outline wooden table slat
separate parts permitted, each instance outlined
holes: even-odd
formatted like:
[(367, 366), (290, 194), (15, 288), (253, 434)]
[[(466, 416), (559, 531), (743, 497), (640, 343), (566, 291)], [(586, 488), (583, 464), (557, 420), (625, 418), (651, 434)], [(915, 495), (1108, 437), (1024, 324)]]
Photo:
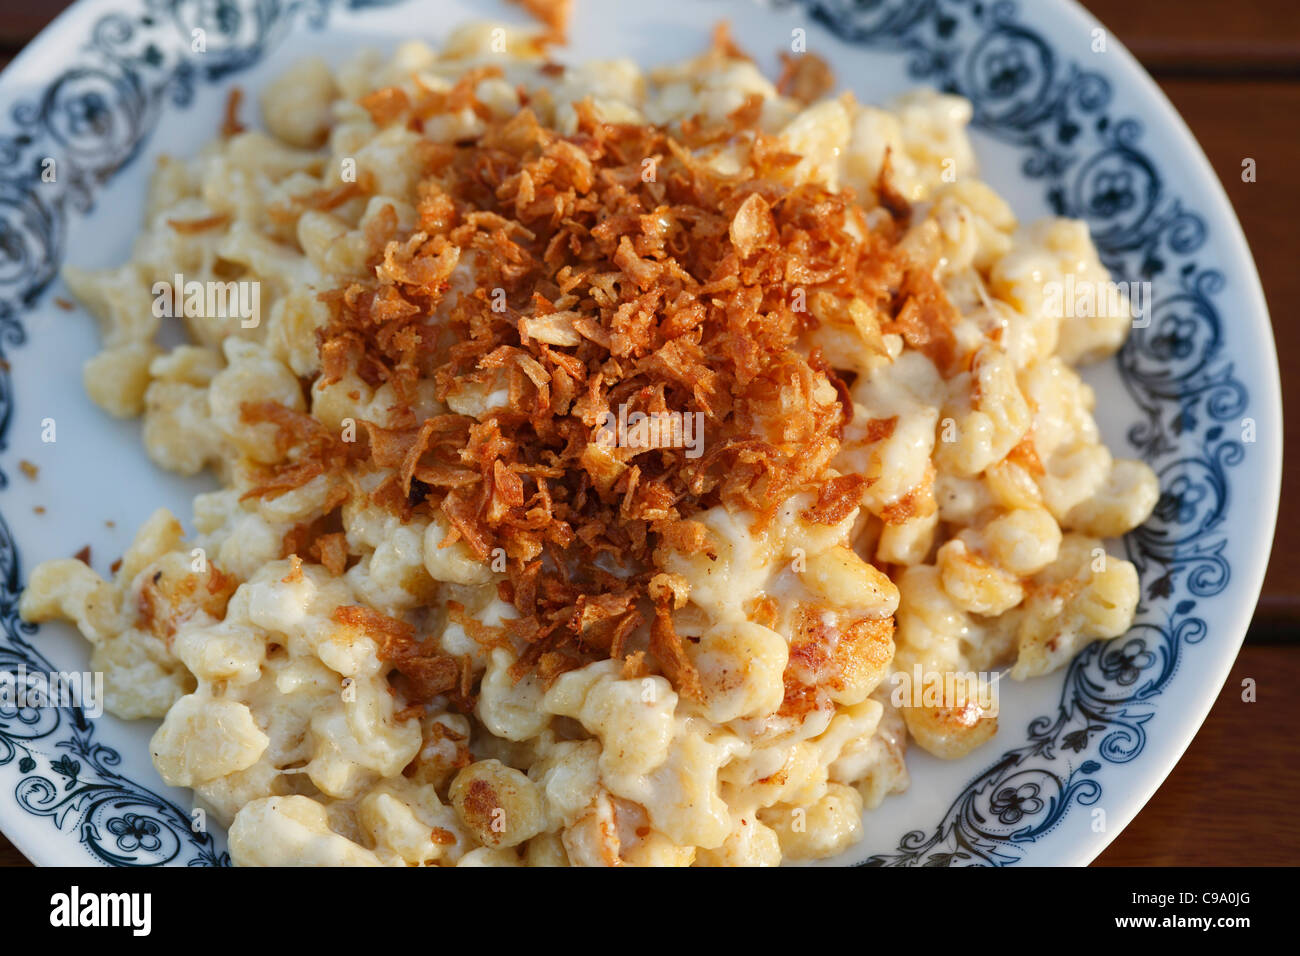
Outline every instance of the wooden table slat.
[(1300, 70), (1300, 18), (1294, 0), (1247, 0), (1238, 3), (1221, 0), (1083, 0), (1085, 6), (1152, 71), (1224, 72), (1230, 69), (1249, 74), (1261, 71)]
[(29, 0), (0, 0), (0, 49), (19, 48), (38, 33), (70, 4), (64, 0), (44, 0), (40, 3)]

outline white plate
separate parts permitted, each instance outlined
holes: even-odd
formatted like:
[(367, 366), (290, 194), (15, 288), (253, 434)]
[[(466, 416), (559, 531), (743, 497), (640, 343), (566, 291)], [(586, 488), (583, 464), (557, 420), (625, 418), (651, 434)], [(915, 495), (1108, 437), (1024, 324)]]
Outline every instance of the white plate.
[[(770, 68), (796, 28), (863, 100), (878, 100), (922, 83), (954, 89), (976, 103), (976, 144), (984, 174), (1024, 220), (1053, 211), (1088, 219), (1104, 259), (1121, 278), (1154, 281), (1154, 316), (1113, 362), (1089, 372), (1110, 447), (1152, 463), (1164, 492), (1153, 519), (1124, 542), (1142, 577), (1143, 599), (1137, 623), (1127, 636), (1086, 649), (1065, 672), (1008, 689), (995, 741), (962, 762), (942, 763), (912, 749), (912, 788), (868, 816), (864, 843), (835, 862), (1083, 864), (1095, 857), (1140, 809), (1185, 750), (1223, 684), (1254, 609), (1272, 539), (1281, 473), (1281, 411), (1277, 364), (1266, 307), (1241, 229), (1207, 161), (1177, 114), (1129, 54), (1082, 10), (1063, 0), (1019, 4), (973, 0), (790, 0), (761, 6), (748, 0), (581, 1), (566, 59), (628, 55), (647, 65), (681, 58), (704, 47), (713, 21), (730, 18), (737, 41)], [(85, 312), (59, 310), (59, 265), (104, 266), (124, 261), (140, 221), (147, 175), (160, 153), (191, 154), (213, 136), (230, 86), (256, 90), (300, 54), (342, 56), (362, 45), (390, 46), (416, 35), (435, 40), (466, 19), (521, 20), (519, 10), (480, 0), (315, 0), (309, 3), (83, 0), (60, 17), (0, 75), (0, 339), (8, 369), (0, 368), (0, 468), (7, 480), (0, 501), (0, 670), (83, 670), (88, 650), (68, 626), (27, 627), (16, 616), (17, 595), (30, 567), (89, 545), (101, 574), (152, 510), (164, 504), (188, 520), (192, 495), (208, 485), (162, 473), (146, 462), (136, 424), (111, 421), (81, 390), (81, 364), (96, 351), (97, 333)], [(189, 794), (164, 786), (147, 758), (149, 727), (105, 717), (90, 721), (72, 708), (0, 713), (0, 828), (29, 858), (41, 864), (200, 865), (226, 862), (223, 836), (191, 828)], [(207, 52), (190, 53), (194, 28), (206, 30)], [(35, 483), (19, 472), (21, 459), (41, 469)], [(41, 181), (45, 158), (55, 159), (55, 182)], [(54, 419), (57, 441), (41, 441), (45, 420)], [(233, 12), (223, 20), (204, 20), (216, 8)]]

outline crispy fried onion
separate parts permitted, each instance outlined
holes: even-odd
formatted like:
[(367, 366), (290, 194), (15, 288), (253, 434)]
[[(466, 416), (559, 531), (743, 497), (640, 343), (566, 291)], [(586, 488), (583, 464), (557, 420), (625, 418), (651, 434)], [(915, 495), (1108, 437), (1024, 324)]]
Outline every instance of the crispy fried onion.
[[(507, 559), (500, 593), (520, 614), (503, 626), (522, 651), (514, 676), (534, 670), (546, 679), (594, 659), (646, 651), (685, 694), (700, 685), (672, 625), (670, 588), (651, 589), (657, 546), (702, 550), (710, 545), (692, 516), (719, 503), (767, 519), (796, 491), (815, 492), (806, 520), (836, 524), (858, 507), (865, 482), (826, 473), (852, 409), (843, 380), (806, 341), (817, 323), (806, 302), (854, 302), (854, 323), (896, 333), (946, 367), (958, 365), (950, 305), (928, 272), (913, 265), (895, 245), (896, 229), (872, 229), (852, 194), (790, 181), (796, 158), (755, 128), (757, 111), (744, 105), (725, 132), (743, 151), (739, 174), (719, 174), (662, 127), (601, 123), (589, 102), (577, 105), (578, 130), (567, 136), (542, 126), (530, 110), (494, 123), (474, 143), (429, 147), (414, 231), (399, 234), (394, 221), (374, 229), (373, 271), (321, 295), (332, 317), (318, 335), (325, 384), (351, 375), (395, 397), (386, 424), (364, 423), (356, 444), (345, 447), (303, 415), (260, 405), (245, 409), (248, 420), (274, 422), (287, 453), (249, 495), (279, 494), (329, 471), (352, 471), (348, 487), (408, 519), (439, 515), (451, 529), (445, 544), (462, 541), (479, 560)], [(685, 413), (702, 425), (702, 442), (629, 447), (606, 439), (622, 408), (625, 414)], [(454, 664), (396, 637), (385, 652), (412, 686), (449, 690), (458, 678)], [(302, 531), (320, 560), (343, 566), (334, 526)], [(433, 106), (371, 95), (416, 128)], [(457, 415), (466, 396), (477, 396), (486, 410)], [(378, 484), (355, 479), (366, 470), (384, 473)]]

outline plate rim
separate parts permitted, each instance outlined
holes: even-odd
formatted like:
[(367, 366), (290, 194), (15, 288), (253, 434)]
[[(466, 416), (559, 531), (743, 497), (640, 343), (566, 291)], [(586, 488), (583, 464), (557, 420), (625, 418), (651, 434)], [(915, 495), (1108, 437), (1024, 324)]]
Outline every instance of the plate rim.
[[(1250, 518), (1254, 526), (1239, 533), (1267, 530), (1268, 546), (1242, 553), (1232, 571), (1245, 577), (1241, 600), (1231, 602), (1220, 615), (1232, 618), (1231, 639), (1224, 639), (1222, 627), (1216, 637), (1217, 653), (1211, 669), (1217, 676), (1217, 693), (1180, 709), (1182, 727), (1175, 742), (1146, 758), (1143, 771), (1132, 765), (1126, 769), (1143, 777), (1142, 798), (1126, 797), (1122, 821), (1080, 847), (1062, 865), (1080, 865), (1097, 858), (1147, 804), (1186, 752), (1225, 686), (1259, 600), (1275, 533), (1281, 490), (1284, 441), (1279, 360), (1268, 305), (1249, 242), (1216, 171), (1183, 118), (1151, 76), (1112, 31), (1106, 28), (1123, 77), (1141, 77), (1133, 87), (1126, 87), (1124, 100), (1143, 116), (1175, 139), (1198, 182), (1208, 180), (1211, 187), (1197, 197), (1199, 208), (1216, 230), (1226, 228), (1234, 267), (1231, 274), (1251, 303), (1239, 311), (1251, 315), (1262, 352), (1250, 355), (1252, 371), (1268, 373), (1251, 381), (1252, 405), (1257, 403), (1277, 424), (1272, 441), (1255, 442), (1251, 453), (1262, 457), (1260, 466), (1269, 480), (1260, 501), (1242, 516)], [(135, 10), (138, 5), (117, 0), (77, 0), (53, 19), (0, 73), (0, 91), (17, 75), (31, 69), (31, 62), (56, 50), (81, 47), (70, 31), (75, 23), (96, 13)], [(35, 848), (38, 843), (61, 843), (62, 830), (45, 842), (34, 828), (14, 825), (31, 819), (13, 814), (9, 793), (0, 802), (0, 824), (7, 838), (29, 859), (41, 865), (57, 853)], [(1039, 23), (1058, 14), (1072, 18), (1081, 25), (1105, 25), (1075, 0), (1057, 0), (1047, 9), (1020, 12)], [(52, 294), (48, 286), (40, 295), (42, 302)], [(90, 866), (99, 861), (88, 854), (84, 862)], [(1056, 43), (1055, 28), (1045, 34)], [(1037, 6), (1021, 0), (1019, 7)]]

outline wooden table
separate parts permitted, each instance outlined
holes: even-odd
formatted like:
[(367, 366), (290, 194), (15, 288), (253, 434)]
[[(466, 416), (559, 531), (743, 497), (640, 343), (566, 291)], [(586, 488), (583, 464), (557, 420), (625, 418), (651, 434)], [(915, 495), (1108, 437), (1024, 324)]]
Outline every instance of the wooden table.
[[(1285, 415), (1291, 423), (1300, 423), (1300, 392), (1286, 357), (1300, 354), (1300, 325), (1289, 312), (1300, 300), (1300, 243), (1296, 221), (1300, 211), (1300, 134), (1300, 26), (1293, 0), (1083, 0), (1101, 20), (1147, 66), (1196, 134), (1233, 202), (1254, 252), (1272, 312), (1283, 374)], [(1300, 787), (1295, 731), (1300, 712), (1300, 534), (1280, 535), (1248, 640), (1212, 712), (1185, 756), (1145, 809), (1099, 858), (1096, 865), (1300, 864), (1300, 829), (1289, 822)], [(67, 4), (59, 0), (36, 4), (23, 0), (0, 0), (0, 67)], [(1285, 475), (1279, 529), (1300, 528), (1300, 466)], [(27, 861), (0, 836), (0, 865), (24, 865)], [(1242, 677), (1258, 681), (1258, 701), (1250, 705), (1239, 700)], [(1300, 424), (1294, 424), (1286, 437), (1288, 463), (1300, 453)], [(1257, 160), (1257, 182), (1241, 182), (1241, 162), (1247, 155)]]

